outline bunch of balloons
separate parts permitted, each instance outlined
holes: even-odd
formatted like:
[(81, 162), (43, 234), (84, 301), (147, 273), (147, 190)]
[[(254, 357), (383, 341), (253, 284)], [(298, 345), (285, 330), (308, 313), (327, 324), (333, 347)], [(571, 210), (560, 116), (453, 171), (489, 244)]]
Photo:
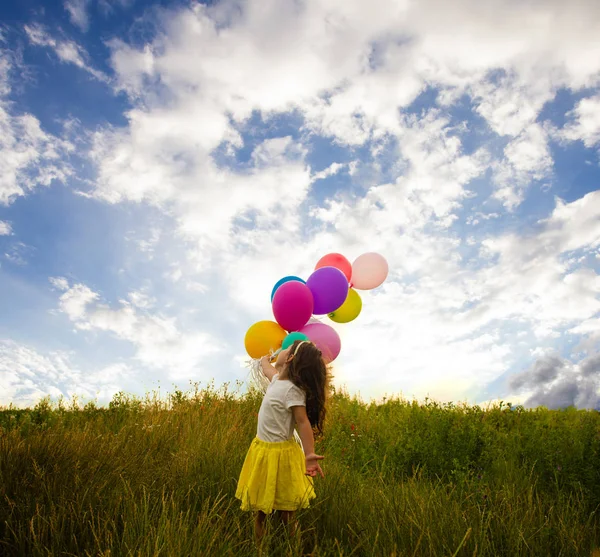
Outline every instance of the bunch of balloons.
[(245, 336), (245, 347), (251, 358), (259, 358), (280, 349), (285, 349), (298, 340), (310, 340), (320, 349), (325, 359), (330, 363), (340, 354), (341, 344), (339, 335), (334, 328), (313, 317), (326, 314), (333, 322), (344, 323), (352, 321), (361, 313), (362, 301), (357, 290), (369, 290), (380, 286), (388, 276), (388, 264), (384, 257), (376, 253), (371, 252), (360, 255), (352, 264), (340, 253), (331, 253), (324, 256), (318, 261), (314, 271), (306, 281), (296, 276), (286, 276), (276, 283), (271, 294), (271, 302), (275, 321), (259, 321), (250, 327)]

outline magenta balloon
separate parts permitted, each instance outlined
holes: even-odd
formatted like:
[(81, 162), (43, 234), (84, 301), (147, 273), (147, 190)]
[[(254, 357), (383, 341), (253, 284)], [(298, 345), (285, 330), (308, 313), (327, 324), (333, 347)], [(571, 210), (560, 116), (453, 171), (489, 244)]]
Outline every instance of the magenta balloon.
[(314, 308), (313, 313), (317, 315), (328, 314), (338, 309), (345, 301), (348, 294), (349, 286), (347, 278), (342, 271), (334, 267), (325, 266), (318, 269), (313, 272), (307, 280), (306, 285), (311, 291), (314, 299)]
[(337, 332), (331, 326), (321, 323), (312, 323), (303, 327), (300, 332), (306, 335), (321, 351), (325, 360), (330, 362), (336, 359), (340, 352), (341, 348), (341, 340)]
[(309, 320), (313, 312), (313, 296), (310, 290), (304, 283), (297, 281), (290, 281), (283, 284), (276, 290), (272, 303), (273, 313), (278, 324), (288, 331), (297, 331), (303, 327)]

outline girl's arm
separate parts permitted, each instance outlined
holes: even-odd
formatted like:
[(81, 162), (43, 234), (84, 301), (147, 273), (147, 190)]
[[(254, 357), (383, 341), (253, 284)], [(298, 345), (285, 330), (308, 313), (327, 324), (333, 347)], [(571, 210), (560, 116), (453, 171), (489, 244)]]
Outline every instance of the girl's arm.
[(324, 456), (314, 454), (314, 437), (311, 425), (304, 406), (291, 406), (294, 418), (298, 427), (298, 432), (301, 439), (305, 454), (306, 469), (307, 475), (314, 476), (318, 473), (324, 478), (323, 472), (317, 461), (324, 459)]
[(271, 383), (274, 375), (278, 373), (278, 372), (270, 363), (268, 356), (264, 356), (260, 361), (262, 371), (263, 371), (264, 375), (268, 378)]

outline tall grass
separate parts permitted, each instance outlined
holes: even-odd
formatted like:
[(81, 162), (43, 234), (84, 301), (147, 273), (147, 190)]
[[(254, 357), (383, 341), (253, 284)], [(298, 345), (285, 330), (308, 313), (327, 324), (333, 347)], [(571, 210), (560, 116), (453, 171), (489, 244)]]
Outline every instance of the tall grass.
[[(327, 457), (323, 464), (327, 478), (315, 480), (317, 497), (311, 508), (299, 513), (302, 537), (290, 539), (274, 519), (263, 547), (268, 555), (386, 555), (405, 556), (591, 555), (600, 543), (600, 413), (572, 409), (554, 411), (499, 405), (486, 410), (477, 407), (391, 399), (382, 404), (366, 404), (338, 390), (331, 399), (324, 437), (317, 441), (316, 450)], [(142, 400), (119, 392), (106, 409), (89, 403), (81, 407), (75, 398), (67, 407), (62, 399), (55, 405), (45, 398), (32, 409), (20, 410), (11, 407), (0, 410), (0, 554), (36, 556), (199, 555), (256, 555), (251, 515), (241, 512), (234, 494), (243, 459), (254, 435), (261, 394), (255, 391), (242, 395), (226, 386), (220, 389), (193, 384), (191, 391), (174, 390), (165, 402), (150, 394)]]

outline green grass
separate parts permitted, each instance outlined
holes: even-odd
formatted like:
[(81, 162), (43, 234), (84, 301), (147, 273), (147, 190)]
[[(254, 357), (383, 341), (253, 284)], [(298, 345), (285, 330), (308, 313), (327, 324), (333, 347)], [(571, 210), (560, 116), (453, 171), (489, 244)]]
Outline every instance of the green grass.
[[(486, 410), (463, 405), (411, 402), (393, 398), (384, 404), (365, 404), (339, 391), (331, 397), (324, 438), (317, 440), (316, 451), (326, 456), (323, 466), (327, 478), (315, 480), (317, 497), (311, 508), (299, 513), (302, 538), (290, 540), (274, 521), (265, 542), (268, 555), (545, 556), (592, 555), (600, 543), (600, 413), (591, 411), (532, 409), (500, 405)], [(55, 405), (45, 398), (34, 409), (20, 410), (11, 407), (0, 410), (0, 554), (36, 556), (201, 555), (256, 555), (251, 514), (241, 512), (234, 496), (239, 471), (255, 430), (261, 395), (255, 391), (241, 397), (226, 386), (219, 390), (194, 384), (188, 393), (176, 389), (165, 402), (147, 394), (144, 401), (120, 392), (105, 409), (90, 403), (81, 408), (75, 399), (66, 407), (62, 399)]]

